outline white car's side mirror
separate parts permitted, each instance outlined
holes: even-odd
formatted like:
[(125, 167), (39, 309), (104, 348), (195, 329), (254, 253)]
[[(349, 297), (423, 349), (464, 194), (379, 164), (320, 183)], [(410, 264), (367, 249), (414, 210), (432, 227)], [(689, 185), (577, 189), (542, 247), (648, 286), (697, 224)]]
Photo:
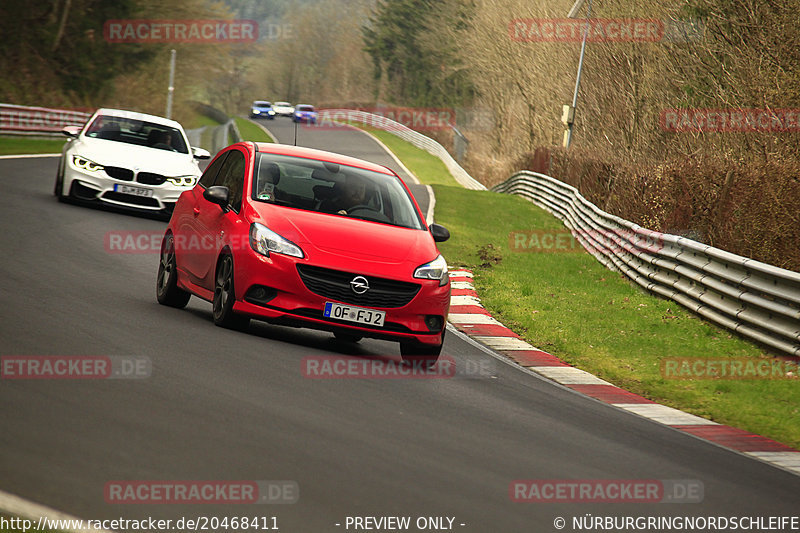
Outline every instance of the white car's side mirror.
[(65, 126), (61, 131), (61, 133), (67, 136), (72, 137), (77, 137), (80, 132), (81, 128), (82, 127), (74, 126)]
[(197, 147), (193, 147), (191, 148), (193, 156), (196, 159), (208, 159), (212, 156), (210, 154), (207, 150)]

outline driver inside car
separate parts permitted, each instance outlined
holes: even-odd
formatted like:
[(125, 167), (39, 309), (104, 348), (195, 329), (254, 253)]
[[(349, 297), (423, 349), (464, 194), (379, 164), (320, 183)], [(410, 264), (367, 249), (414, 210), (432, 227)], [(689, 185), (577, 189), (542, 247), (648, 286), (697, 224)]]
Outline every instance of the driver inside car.
[(327, 200), (320, 206), (320, 210), (324, 212), (346, 215), (353, 207), (366, 204), (366, 184), (363, 179), (353, 175), (347, 175), (343, 184), (334, 185), (335, 195)]
[(175, 151), (172, 145), (172, 136), (168, 131), (154, 129), (149, 132), (148, 137), (148, 146), (155, 148)]

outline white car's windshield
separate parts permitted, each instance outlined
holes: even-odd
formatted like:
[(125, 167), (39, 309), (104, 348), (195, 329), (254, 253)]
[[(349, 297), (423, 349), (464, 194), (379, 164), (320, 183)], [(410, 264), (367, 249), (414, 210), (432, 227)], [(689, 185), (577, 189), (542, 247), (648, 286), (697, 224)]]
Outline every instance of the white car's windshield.
[(185, 154), (189, 154), (188, 147), (180, 130), (170, 126), (130, 118), (108, 115), (98, 115), (87, 129), (85, 135), (91, 138), (102, 139), (148, 147)]
[(258, 152), (254, 172), (253, 189), (250, 194), (254, 200), (301, 209), (345, 216), (416, 229), (424, 229), (424, 225), (407, 191), (397, 177), (354, 167), (302, 158)]

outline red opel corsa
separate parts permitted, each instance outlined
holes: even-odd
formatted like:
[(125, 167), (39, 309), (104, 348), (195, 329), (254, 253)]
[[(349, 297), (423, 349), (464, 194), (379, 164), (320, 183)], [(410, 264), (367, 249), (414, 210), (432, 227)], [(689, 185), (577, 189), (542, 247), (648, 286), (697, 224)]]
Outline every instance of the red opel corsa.
[(252, 318), (288, 325), (332, 331), (337, 338), (355, 342), (366, 336), (400, 342), (402, 358), (435, 363), (442, 348), (450, 299), (450, 287), (446, 263), (435, 243), (449, 239), (449, 231), (435, 223), (427, 226), (416, 202), (401, 178), (385, 167), (330, 152), (277, 144), (241, 142), (222, 150), (209, 165), (196, 186), (180, 196), (163, 239), (157, 278), (157, 298), (161, 304), (183, 308), (193, 294), (212, 303), (214, 324), (243, 330)]

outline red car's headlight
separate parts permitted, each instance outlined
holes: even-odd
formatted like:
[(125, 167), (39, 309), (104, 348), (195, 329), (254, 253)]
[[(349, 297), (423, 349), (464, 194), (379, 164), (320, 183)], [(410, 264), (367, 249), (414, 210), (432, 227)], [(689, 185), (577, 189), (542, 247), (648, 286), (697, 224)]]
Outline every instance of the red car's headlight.
[(304, 254), (301, 248), (290, 241), (279, 235), (260, 223), (253, 223), (250, 228), (249, 237), (251, 248), (258, 253), (269, 257), (270, 252), (278, 253), (299, 258), (303, 258)]
[(447, 280), (447, 263), (441, 254), (437, 258), (430, 262), (420, 266), (414, 271), (414, 278), (439, 280), (439, 285), (442, 286), (446, 284)]

